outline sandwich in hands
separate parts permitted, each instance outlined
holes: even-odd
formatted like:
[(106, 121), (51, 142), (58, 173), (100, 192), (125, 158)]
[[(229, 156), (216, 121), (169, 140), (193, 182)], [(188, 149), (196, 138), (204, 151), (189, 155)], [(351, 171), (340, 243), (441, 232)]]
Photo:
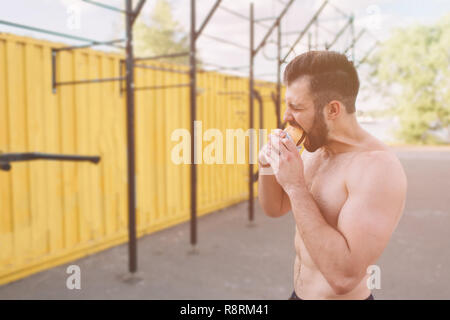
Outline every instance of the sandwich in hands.
[(297, 147), (297, 149), (301, 149), (301, 146), (306, 136), (305, 132), (301, 129), (302, 128), (292, 126), (288, 124), (287, 125), (287, 126), (284, 130), (284, 132), (286, 132), (288, 138), (292, 140)]

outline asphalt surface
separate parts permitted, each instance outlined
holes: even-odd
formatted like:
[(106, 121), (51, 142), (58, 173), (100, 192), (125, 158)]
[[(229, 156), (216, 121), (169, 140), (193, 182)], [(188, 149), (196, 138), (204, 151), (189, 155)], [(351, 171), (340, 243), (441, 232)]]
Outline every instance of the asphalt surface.
[[(127, 244), (121, 245), (67, 264), (53, 268), (0, 287), (0, 299), (205, 299), (274, 299), (286, 300), (293, 290), (294, 237), (295, 224), (291, 213), (279, 218), (266, 217), (256, 200), (255, 225), (249, 225), (247, 215), (248, 204), (244, 202), (198, 219), (198, 244), (194, 253), (189, 242), (189, 222), (139, 238), (138, 244), (139, 272), (130, 278), (127, 272)], [(405, 212), (387, 248), (377, 263), (381, 271), (381, 288), (373, 290), (374, 299), (450, 299), (450, 275), (447, 271), (450, 265), (450, 149), (398, 148), (397, 153), (404, 166), (408, 179), (408, 194)], [(68, 290), (66, 286), (67, 267), (74, 264), (81, 268), (81, 289)]]

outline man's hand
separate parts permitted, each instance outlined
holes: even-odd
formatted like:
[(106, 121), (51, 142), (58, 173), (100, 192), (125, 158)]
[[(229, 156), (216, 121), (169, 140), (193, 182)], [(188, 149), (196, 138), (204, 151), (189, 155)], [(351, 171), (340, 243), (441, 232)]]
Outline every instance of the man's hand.
[(259, 163), (265, 166), (265, 165), (269, 165), (269, 163), (266, 156), (267, 150), (268, 152), (269, 143), (267, 144), (265, 144), (261, 149), (258, 156)]
[(288, 139), (284, 131), (278, 129), (274, 134), (270, 134), (269, 137), (268, 147), (266, 151), (266, 157), (274, 172), (276, 178), (278, 182), (286, 192), (293, 188), (305, 186), (303, 171), (303, 162), (297, 149), (292, 140)]

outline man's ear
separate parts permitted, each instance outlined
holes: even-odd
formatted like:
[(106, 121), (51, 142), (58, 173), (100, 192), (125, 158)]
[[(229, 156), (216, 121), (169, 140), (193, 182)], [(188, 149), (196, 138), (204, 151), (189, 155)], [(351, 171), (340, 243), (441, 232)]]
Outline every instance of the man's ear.
[(333, 120), (337, 118), (340, 114), (343, 106), (340, 102), (336, 100), (331, 100), (327, 105), (324, 110), (325, 112), (325, 117), (329, 120)]

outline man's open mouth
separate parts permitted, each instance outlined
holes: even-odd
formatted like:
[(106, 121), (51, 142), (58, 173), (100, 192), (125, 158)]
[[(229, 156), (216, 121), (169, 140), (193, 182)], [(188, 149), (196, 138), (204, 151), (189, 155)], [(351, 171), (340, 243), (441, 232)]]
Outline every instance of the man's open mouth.
[(300, 129), (303, 130), (304, 134), (307, 134), (303, 127), (301, 126), (296, 122), (288, 122), (290, 126), (291, 125), (292, 126)]

